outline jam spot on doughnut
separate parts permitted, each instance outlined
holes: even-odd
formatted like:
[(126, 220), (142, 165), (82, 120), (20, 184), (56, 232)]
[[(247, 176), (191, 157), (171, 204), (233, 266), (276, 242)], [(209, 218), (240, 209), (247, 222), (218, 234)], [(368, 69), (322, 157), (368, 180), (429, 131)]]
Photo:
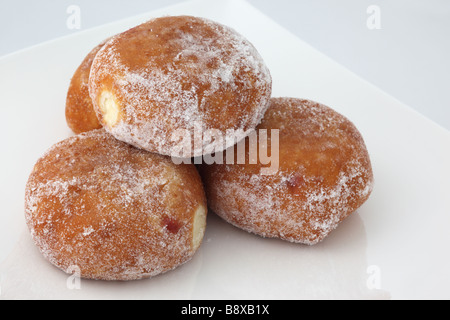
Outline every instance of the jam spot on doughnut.
[(301, 174), (295, 173), (286, 181), (287, 187), (288, 185), (289, 190), (294, 191), (298, 189), (304, 185), (305, 183), (304, 177)]
[(113, 127), (117, 122), (119, 118), (119, 107), (114, 96), (110, 91), (104, 90), (101, 95), (99, 101), (99, 105), (103, 114), (103, 119), (106, 124), (110, 127)]
[(171, 217), (165, 216), (162, 220), (162, 224), (164, 228), (165, 228), (170, 232), (174, 234), (175, 234), (180, 230), (181, 226), (179, 222)]

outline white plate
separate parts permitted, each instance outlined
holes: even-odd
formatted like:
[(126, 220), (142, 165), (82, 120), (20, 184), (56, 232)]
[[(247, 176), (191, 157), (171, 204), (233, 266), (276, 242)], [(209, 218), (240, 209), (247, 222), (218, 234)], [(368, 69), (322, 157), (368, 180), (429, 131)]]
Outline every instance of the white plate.
[[(450, 133), (358, 77), (298, 39), (243, 1), (227, 1), (215, 2), (201, 0), (186, 3), (114, 23), (42, 44), (0, 59), (0, 93), (2, 152), (1, 160), (0, 263), (0, 299), (50, 298), (149, 299), (313, 299), (317, 298), (392, 299), (450, 299), (450, 260), (448, 249), (450, 238)], [(371, 198), (323, 242), (312, 247), (252, 235), (231, 226), (212, 214), (208, 218), (207, 232), (200, 250), (191, 261), (171, 272), (146, 280), (127, 282), (77, 281), (47, 263), (30, 240), (23, 216), (24, 187), (31, 169), (38, 157), (54, 143), (72, 135), (65, 122), (64, 111), (66, 91), (73, 72), (89, 50), (103, 39), (154, 17), (168, 15), (187, 14), (206, 17), (231, 26), (246, 36), (259, 50), (271, 70), (274, 84), (273, 95), (307, 98), (327, 104), (351, 119), (363, 134), (371, 156), (376, 182)]]

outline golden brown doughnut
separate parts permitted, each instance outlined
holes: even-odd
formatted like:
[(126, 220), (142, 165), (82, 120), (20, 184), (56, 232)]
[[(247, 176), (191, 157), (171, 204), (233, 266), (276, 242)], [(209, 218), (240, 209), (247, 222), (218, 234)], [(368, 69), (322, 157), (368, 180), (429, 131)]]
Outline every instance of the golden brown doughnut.
[[(180, 129), (186, 132), (193, 138), (207, 130), (218, 130), (225, 138), (231, 135), (230, 130), (239, 131), (238, 139), (244, 138), (260, 121), (267, 107), (271, 94), (272, 81), (269, 71), (258, 52), (250, 42), (231, 28), (206, 19), (188, 16), (175, 16), (154, 19), (113, 37), (98, 53), (92, 66), (89, 84), (90, 94), (99, 119), (104, 128), (118, 139), (149, 151), (167, 155), (188, 157), (201, 155), (225, 149), (222, 141), (204, 139), (198, 143), (192, 140), (190, 153), (181, 155), (178, 151)], [(233, 145), (233, 141), (228, 141), (227, 147)]]
[[(232, 164), (224, 160), (224, 164), (203, 165), (199, 167), (204, 184), (210, 208), (225, 220), (240, 228), (265, 237), (275, 237), (290, 241), (313, 245), (321, 241), (343, 220), (363, 204), (368, 198), (372, 190), (373, 176), (369, 155), (362, 137), (356, 127), (345, 117), (324, 105), (311, 101), (292, 98), (273, 98), (262, 122), (257, 128), (257, 135), (264, 129), (279, 129), (279, 168), (269, 175), (261, 175), (261, 169), (266, 167), (259, 160), (257, 164), (249, 164), (249, 147), (247, 142), (245, 164)], [(271, 139), (268, 139), (268, 150), (271, 150)]]
[(204, 234), (206, 219), (206, 201), (201, 181), (194, 165), (176, 165), (167, 157), (143, 151), (117, 140), (101, 128), (77, 135), (55, 144), (37, 162), (27, 182), (25, 200), (25, 214), (28, 227), (37, 246), (45, 257), (53, 264), (64, 271), (78, 269), (83, 278), (110, 280), (130, 280), (150, 277), (172, 269), (189, 260), (200, 246)]
[(94, 110), (92, 101), (89, 94), (89, 85), (88, 87), (91, 65), (96, 55), (106, 42), (105, 40), (90, 51), (76, 70), (71, 80), (68, 90), (66, 98), (65, 115), (67, 124), (74, 133), (80, 133), (96, 129), (103, 128), (100, 123)]

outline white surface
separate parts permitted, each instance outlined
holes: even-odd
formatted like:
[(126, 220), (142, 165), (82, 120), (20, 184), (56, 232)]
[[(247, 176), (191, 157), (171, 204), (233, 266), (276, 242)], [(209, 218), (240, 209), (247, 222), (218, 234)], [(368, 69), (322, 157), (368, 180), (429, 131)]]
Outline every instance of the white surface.
[[(3, 150), (0, 193), (3, 209), (0, 214), (0, 299), (21, 298), (132, 298), (145, 299), (206, 298), (252, 298), (296, 299), (303, 298), (448, 299), (450, 280), (449, 235), (447, 231), (450, 220), (450, 133), (320, 53), (242, 1), (222, 1), (219, 7), (206, 0), (198, 0), (110, 24), (38, 46), (0, 59), (0, 104), (4, 115), (0, 133), (3, 138)], [(38, 157), (54, 143), (70, 135), (64, 119), (65, 94), (72, 74), (87, 52), (104, 38), (133, 26), (152, 17), (164, 14), (189, 14), (206, 17), (230, 25), (247, 37), (259, 50), (271, 70), (274, 83), (274, 96), (289, 96), (313, 99), (328, 105), (347, 116), (360, 129), (371, 155), (376, 182), (375, 189), (369, 201), (320, 244), (312, 247), (257, 237), (235, 228), (210, 213), (204, 242), (193, 260), (175, 270), (148, 280), (120, 283), (81, 280), (80, 289), (71, 289), (72, 279), (46, 262), (33, 244), (25, 226), (23, 215), (24, 187), (30, 171)]]
[[(404, 103), (412, 107), (450, 131), (450, 58), (450, 1), (444, 0), (339, 0), (304, 0), (300, 1), (286, 0), (248, 0), (251, 4), (304, 41)], [(77, 33), (78, 29), (67, 28), (67, 21), (72, 16), (66, 10), (75, 4), (80, 10), (80, 29), (84, 30), (172, 4), (183, 2), (185, 0), (57, 0), (0, 0), (0, 38), (2, 42), (0, 49), (0, 56), (56, 37)], [(379, 7), (380, 29), (368, 29), (367, 22), (373, 13), (367, 9), (374, 5)], [(215, 2), (220, 7), (221, 0), (210, 0), (209, 6), (213, 9)]]

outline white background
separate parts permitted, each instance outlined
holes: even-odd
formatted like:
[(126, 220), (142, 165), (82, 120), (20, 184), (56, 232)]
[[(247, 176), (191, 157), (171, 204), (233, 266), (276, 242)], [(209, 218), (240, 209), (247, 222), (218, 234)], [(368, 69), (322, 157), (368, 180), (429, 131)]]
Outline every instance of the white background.
[[(294, 34), (360, 76), (449, 130), (450, 122), (450, 0), (323, 0), (247, 0), (255, 7)], [(42, 42), (166, 6), (183, 2), (179, 0), (37, 0), (0, 0), (0, 57)], [(72, 5), (77, 5), (81, 10), (80, 30), (67, 28), (68, 17), (67, 8)], [(371, 17), (366, 11), (371, 4), (380, 7), (380, 29), (370, 30), (367, 26), (367, 20)]]

